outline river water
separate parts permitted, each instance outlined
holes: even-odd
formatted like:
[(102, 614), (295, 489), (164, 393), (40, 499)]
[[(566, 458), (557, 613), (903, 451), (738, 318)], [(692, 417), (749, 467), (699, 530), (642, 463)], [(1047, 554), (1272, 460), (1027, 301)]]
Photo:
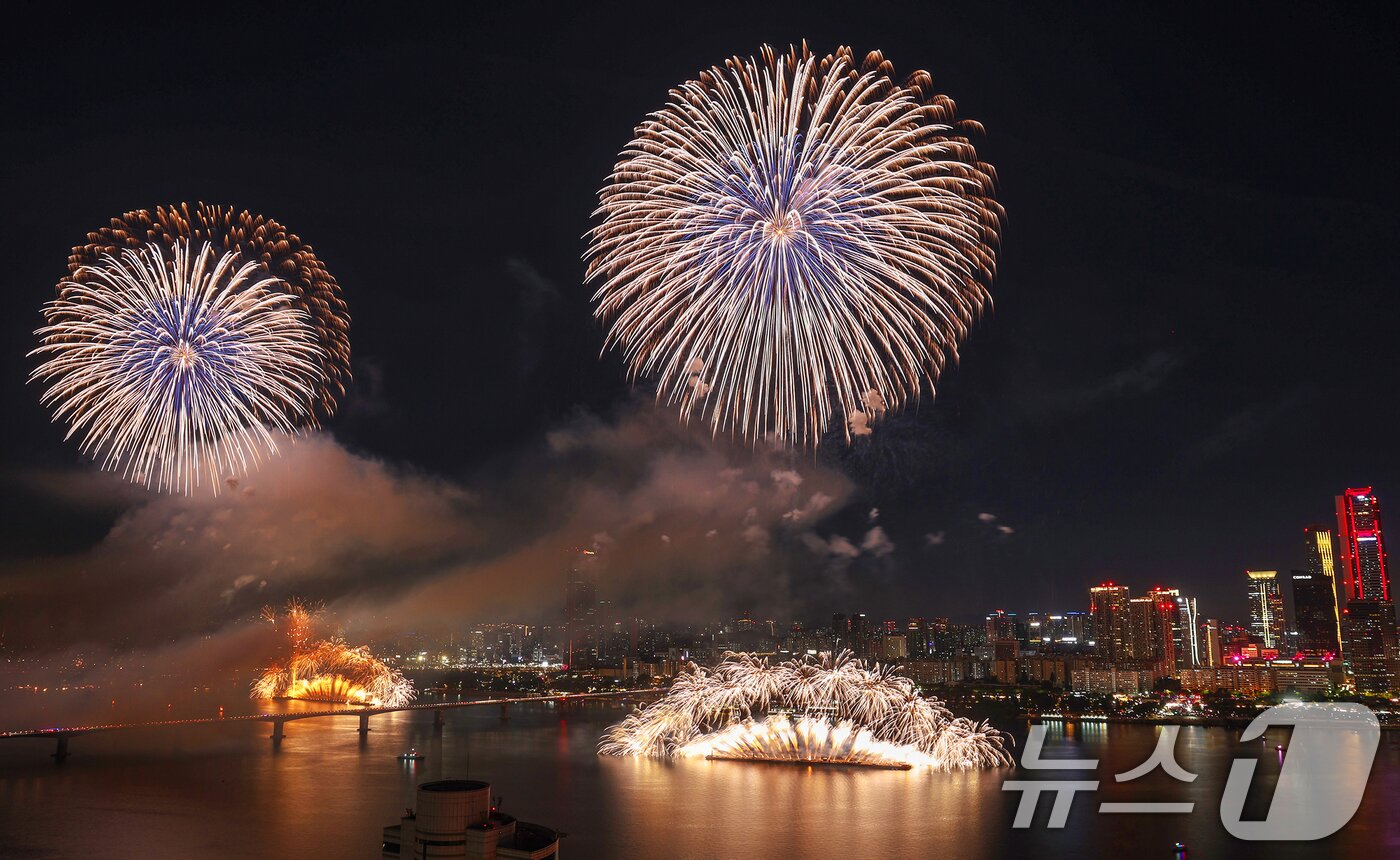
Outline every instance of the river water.
[[(1320, 842), (1296, 844), (1243, 843), (1228, 836), (1218, 818), (1219, 797), (1232, 758), (1251, 755), (1261, 762), (1251, 806), (1266, 809), (1270, 781), (1279, 771), (1274, 734), (1265, 743), (1239, 744), (1237, 730), (1185, 727), (1177, 746), (1177, 761), (1201, 778), (1186, 785), (1159, 772), (1120, 786), (1111, 778), (1148, 758), (1159, 729), (1141, 724), (1052, 728), (1045, 754), (1101, 758), (1101, 791), (1076, 799), (1064, 830), (1046, 830), (1047, 797), (1030, 830), (1011, 829), (1019, 794), (1001, 790), (1008, 771), (945, 774), (714, 761), (661, 762), (597, 757), (593, 751), (601, 730), (624, 714), (621, 704), (596, 703), (561, 711), (551, 704), (514, 706), (503, 720), (497, 707), (449, 710), (444, 728), (434, 730), (431, 711), (374, 716), (371, 735), (361, 741), (354, 716), (290, 722), (285, 741), (274, 750), (265, 724), (235, 724), (77, 736), (66, 764), (52, 762), (53, 741), (0, 740), (0, 858), (377, 858), (382, 826), (396, 822), (420, 781), (467, 777), (489, 781), (507, 813), (565, 831), (562, 858), (729, 858), (1100, 857), (1173, 858), (1176, 842), (1187, 844), (1190, 858), (1400, 857), (1400, 733), (1385, 731), (1361, 810), (1344, 830)], [(1191, 815), (1101, 815), (1099, 800), (1196, 801)], [(404, 765), (396, 757), (411, 746), (427, 755), (423, 762)], [(1024, 741), (1025, 725), (1008, 727)]]

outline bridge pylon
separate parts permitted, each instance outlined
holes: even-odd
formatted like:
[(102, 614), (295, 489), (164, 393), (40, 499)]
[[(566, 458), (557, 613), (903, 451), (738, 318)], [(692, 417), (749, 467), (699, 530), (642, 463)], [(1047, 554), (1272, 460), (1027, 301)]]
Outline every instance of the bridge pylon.
[(58, 734), (56, 750), (52, 755), (56, 763), (61, 764), (65, 762), (69, 755), (68, 744), (69, 746), (69, 736), (65, 734)]

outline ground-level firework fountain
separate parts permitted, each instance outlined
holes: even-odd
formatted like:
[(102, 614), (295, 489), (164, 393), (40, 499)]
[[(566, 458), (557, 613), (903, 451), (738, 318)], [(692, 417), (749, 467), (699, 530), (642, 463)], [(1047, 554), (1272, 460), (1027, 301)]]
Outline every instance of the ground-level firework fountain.
[(269, 667), (252, 685), (252, 698), (277, 698), (396, 707), (412, 701), (416, 694), (411, 682), (399, 672), (378, 659), (365, 647), (352, 647), (339, 638), (310, 641), (314, 613), (294, 598), (280, 616), (271, 606), (263, 610), (264, 619), (274, 624), (283, 624), (291, 651), (286, 661)]
[(683, 757), (952, 770), (1011, 765), (1013, 760), (1005, 748), (1007, 737), (987, 724), (954, 717), (940, 702), (921, 696), (910, 679), (898, 675), (893, 667), (865, 663), (846, 652), (770, 665), (767, 660), (743, 653), (727, 653), (720, 664), (709, 671), (692, 665), (677, 679), (664, 699), (635, 712), (606, 732), (599, 753), (620, 756)]

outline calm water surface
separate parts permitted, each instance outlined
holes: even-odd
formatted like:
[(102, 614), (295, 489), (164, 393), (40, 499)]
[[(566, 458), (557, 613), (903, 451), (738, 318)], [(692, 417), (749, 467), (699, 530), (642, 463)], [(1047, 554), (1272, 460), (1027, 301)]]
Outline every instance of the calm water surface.
[[(1000, 790), (1007, 771), (946, 774), (695, 761), (668, 763), (600, 758), (593, 751), (601, 730), (624, 713), (618, 704), (594, 704), (561, 713), (551, 705), (515, 706), (503, 721), (497, 708), (448, 710), (446, 727), (434, 730), (431, 712), (375, 716), (371, 736), (361, 742), (355, 717), (289, 722), (286, 741), (274, 752), (266, 725), (237, 725), (86, 736), (73, 739), (73, 757), (61, 767), (51, 761), (52, 741), (0, 741), (0, 858), (377, 858), (381, 829), (412, 803), (414, 785), (430, 779), (468, 777), (490, 781), (506, 812), (566, 831), (561, 857), (580, 858), (1025, 857), (1099, 857), (1172, 858), (1175, 841), (1187, 843), (1191, 858), (1400, 857), (1400, 733), (1385, 732), (1361, 811), (1346, 829), (1322, 842), (1290, 845), (1239, 843), (1227, 835), (1218, 820), (1218, 804), (1231, 758), (1248, 755), (1261, 759), (1257, 807), (1262, 811), (1279, 764), (1272, 745), (1287, 738), (1241, 746), (1234, 730), (1183, 728), (1177, 760), (1201, 777), (1187, 786), (1158, 773), (1137, 782), (1115, 785), (1111, 777), (1148, 758), (1158, 730), (1150, 725), (1055, 729), (1046, 754), (1101, 758), (1103, 787), (1097, 796), (1079, 795), (1064, 831), (1044, 830), (1048, 797), (1030, 832), (1010, 829), (1019, 794)], [(1194, 815), (1097, 815), (1098, 800), (1195, 800)], [(427, 754), (424, 762), (403, 765), (395, 756), (412, 746)]]

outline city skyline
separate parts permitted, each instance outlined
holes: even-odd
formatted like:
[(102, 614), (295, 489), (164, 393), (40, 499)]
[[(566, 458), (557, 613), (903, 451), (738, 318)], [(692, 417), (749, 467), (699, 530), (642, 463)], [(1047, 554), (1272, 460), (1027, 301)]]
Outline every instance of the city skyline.
[[(1073, 617), (1094, 631), (1064, 640), (1092, 645), (1100, 656), (1156, 659), (1180, 668), (1218, 664), (1219, 643), (1202, 645), (1206, 630), (1225, 621), (1248, 627), (1259, 648), (1287, 658), (1299, 653), (1332, 660), (1343, 657), (1342, 591), (1347, 585), (1336, 578), (1330, 527), (1308, 526), (1303, 529), (1310, 570), (1293, 569), (1286, 580), (1275, 570), (1244, 570), (1247, 596), (1244, 621), (1216, 610), (1202, 616), (1198, 599), (1170, 586), (1154, 585), (1135, 598), (1129, 585), (1108, 581), (1087, 587), (1087, 601), (1079, 610), (1062, 607), (1027, 608), (1012, 600), (1001, 603), (1019, 610), (991, 609), (984, 617), (988, 639), (1013, 638), (1034, 642), (1040, 637), (1028, 632), (1013, 633), (1021, 623), (1035, 630), (1047, 621), (1060, 624)], [(600, 597), (598, 577), (609, 561), (596, 550), (574, 550), (568, 553), (562, 620), (570, 663), (581, 631), (624, 626), (635, 650), (639, 617), (620, 610), (616, 601)], [(946, 625), (952, 620), (965, 624), (973, 618), (941, 615), (935, 611), (897, 617), (840, 612), (831, 615), (838, 640), (854, 631), (900, 636), (906, 621), (911, 632), (929, 618)], [(826, 627), (825, 617), (755, 618), (749, 608), (727, 620), (710, 619), (701, 627), (711, 631), (731, 624), (751, 630), (766, 625), (775, 639), (779, 625), (794, 632)], [(1373, 504), (1368, 519), (1377, 538), (1374, 564), (1383, 572), (1386, 554), (1380, 535), (1378, 497), (1370, 487), (1364, 490)], [(551, 627), (550, 622), (535, 625), (494, 621), (484, 627)], [(679, 627), (666, 619), (650, 618), (646, 624)], [(903, 651), (883, 656), (898, 660), (911, 652)], [(590, 661), (600, 656), (596, 646), (590, 646)], [(1381, 578), (1375, 586), (1388, 588), (1388, 579)], [(1047, 634), (1046, 643), (1062, 641)], [(1284, 600), (1286, 584), (1291, 598)], [(1338, 530), (1348, 530), (1340, 520)], [(1337, 495), (1339, 505), (1346, 494)]]

